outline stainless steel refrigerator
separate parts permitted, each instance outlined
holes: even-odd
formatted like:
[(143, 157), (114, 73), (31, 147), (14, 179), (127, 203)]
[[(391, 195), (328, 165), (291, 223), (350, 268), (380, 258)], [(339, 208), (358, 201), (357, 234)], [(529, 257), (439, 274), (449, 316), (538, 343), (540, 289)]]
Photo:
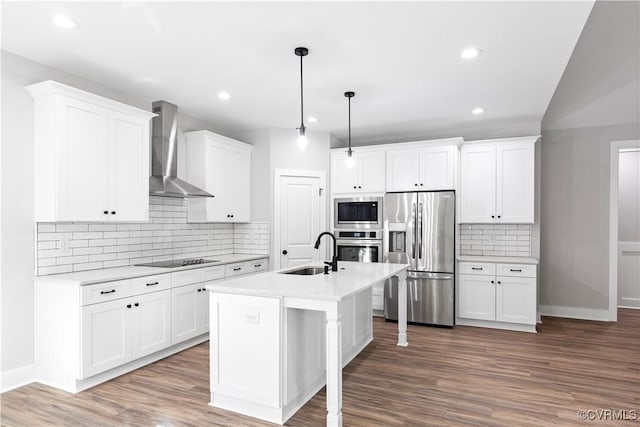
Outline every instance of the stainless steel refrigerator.
[[(434, 325), (453, 326), (454, 322), (455, 201), (455, 193), (451, 191), (432, 192), (388, 193), (384, 197), (384, 261), (406, 263), (410, 265), (407, 274), (407, 320), (411, 322)], [(390, 279), (385, 282), (384, 297), (384, 315), (386, 319), (397, 320), (398, 292), (397, 279)]]

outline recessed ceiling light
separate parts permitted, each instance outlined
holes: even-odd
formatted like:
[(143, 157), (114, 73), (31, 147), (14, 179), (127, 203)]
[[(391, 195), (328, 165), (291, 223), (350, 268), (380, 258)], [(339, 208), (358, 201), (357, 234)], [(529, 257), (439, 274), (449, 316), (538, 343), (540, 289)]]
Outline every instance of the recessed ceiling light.
[(73, 29), (79, 27), (78, 23), (69, 17), (65, 15), (61, 14), (57, 14), (53, 16), (52, 17), (52, 22), (58, 26), (59, 27), (66, 29)]
[(224, 91), (222, 91), (217, 94), (218, 98), (222, 100), (228, 100), (232, 97), (231, 96), (228, 92)]
[(474, 47), (469, 47), (465, 49), (464, 49), (461, 54), (461, 58), (466, 59), (471, 59), (476, 57), (482, 54), (482, 50), (478, 48)]
[(477, 107), (472, 110), (472, 114), (477, 115), (484, 113), (484, 109), (480, 107)]
[(308, 122), (311, 123), (315, 123), (317, 122), (317, 118), (313, 116), (309, 116), (307, 119)]

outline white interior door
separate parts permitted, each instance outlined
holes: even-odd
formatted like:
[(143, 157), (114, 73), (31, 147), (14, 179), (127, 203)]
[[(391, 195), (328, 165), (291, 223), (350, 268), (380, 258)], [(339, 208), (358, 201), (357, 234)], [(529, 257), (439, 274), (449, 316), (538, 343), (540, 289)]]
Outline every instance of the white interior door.
[(325, 205), (320, 205), (321, 195), (320, 191), (321, 185), (319, 177), (302, 176), (288, 176), (282, 175), (280, 179), (280, 219), (276, 218), (280, 225), (280, 248), (276, 248), (280, 253), (280, 267), (283, 268), (305, 264), (319, 260), (320, 251), (314, 248), (315, 241), (320, 232), (321, 209), (325, 209)]

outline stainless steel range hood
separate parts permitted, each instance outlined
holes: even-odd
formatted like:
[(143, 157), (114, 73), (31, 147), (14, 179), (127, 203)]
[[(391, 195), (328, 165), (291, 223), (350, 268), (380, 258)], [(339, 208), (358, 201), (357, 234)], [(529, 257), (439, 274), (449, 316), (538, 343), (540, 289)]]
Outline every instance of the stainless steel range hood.
[(177, 161), (178, 149), (177, 144), (178, 140), (177, 106), (165, 101), (157, 101), (152, 103), (153, 113), (158, 114), (152, 120), (152, 162), (151, 166), (152, 174), (149, 180), (149, 194), (155, 196), (179, 198), (200, 197), (213, 197), (215, 196), (177, 177)]

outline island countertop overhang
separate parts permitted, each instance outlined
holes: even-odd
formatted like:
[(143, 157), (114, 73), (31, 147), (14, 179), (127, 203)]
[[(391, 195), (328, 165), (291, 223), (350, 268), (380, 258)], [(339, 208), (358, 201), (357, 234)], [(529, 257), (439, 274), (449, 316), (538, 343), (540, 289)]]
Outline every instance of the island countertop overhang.
[[(338, 266), (339, 270), (326, 275), (321, 274), (306, 276), (281, 274), (292, 269), (291, 267), (250, 276), (233, 279), (218, 283), (210, 283), (204, 287), (212, 292), (249, 295), (267, 297), (284, 297), (331, 301), (340, 301), (344, 298), (359, 292), (375, 284), (397, 275), (408, 268), (408, 264), (382, 263), (364, 263), (340, 261)], [(315, 266), (322, 266), (318, 262), (298, 267)]]

